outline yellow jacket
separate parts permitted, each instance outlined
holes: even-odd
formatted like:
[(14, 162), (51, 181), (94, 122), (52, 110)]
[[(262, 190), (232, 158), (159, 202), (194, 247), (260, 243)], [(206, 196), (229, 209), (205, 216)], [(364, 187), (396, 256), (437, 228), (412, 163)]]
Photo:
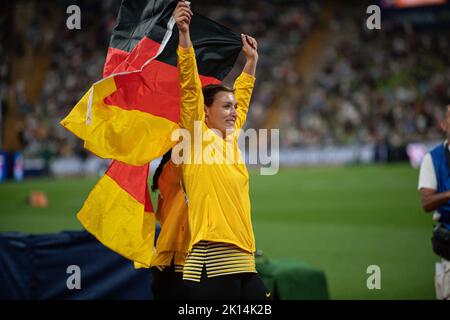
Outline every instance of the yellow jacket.
[[(251, 218), (251, 209), (249, 195), (249, 179), (247, 170), (237, 146), (237, 136), (233, 137), (231, 143), (226, 144), (224, 140), (207, 127), (204, 121), (204, 102), (201, 84), (196, 63), (195, 53), (192, 47), (187, 49), (179, 47), (177, 51), (180, 82), (181, 104), (180, 126), (189, 130), (192, 138), (194, 134), (194, 121), (201, 121), (201, 134), (205, 137), (200, 152), (193, 147), (191, 149), (192, 160), (198, 160), (202, 158), (203, 150), (217, 150), (221, 152), (213, 152), (219, 160), (224, 160), (227, 152), (230, 148), (235, 152), (233, 159), (239, 159), (240, 162), (206, 164), (202, 163), (182, 163), (182, 176), (188, 199), (189, 228), (191, 236), (189, 251), (194, 244), (202, 240), (231, 243), (251, 253), (255, 251), (255, 243)], [(255, 78), (247, 73), (242, 73), (235, 81), (235, 95), (238, 105), (238, 117), (234, 129), (240, 129), (245, 122), (254, 84)]]

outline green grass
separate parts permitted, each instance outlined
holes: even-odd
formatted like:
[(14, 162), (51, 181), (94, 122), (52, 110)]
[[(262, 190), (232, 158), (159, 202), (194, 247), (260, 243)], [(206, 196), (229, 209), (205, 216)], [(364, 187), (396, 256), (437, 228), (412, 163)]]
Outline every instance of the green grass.
[[(434, 263), (438, 258), (432, 253), (430, 241), (432, 223), (431, 217), (421, 211), (418, 193), (416, 189), (418, 172), (406, 165), (385, 166), (322, 167), (283, 169), (275, 176), (261, 176), (255, 171), (251, 172), (251, 193), (253, 221), (257, 245), (270, 259), (289, 258), (300, 259), (326, 272), (331, 299), (434, 299)], [(79, 229), (83, 228), (74, 217), (97, 180), (90, 179), (50, 180), (31, 180), (21, 183), (5, 183), (0, 185), (0, 232), (15, 231), (38, 233)], [(29, 208), (26, 203), (26, 197), (31, 190), (42, 190), (48, 193), (49, 207), (45, 209)], [(369, 265), (378, 265), (381, 269), (381, 290), (368, 290), (366, 286), (367, 275), (366, 270)]]

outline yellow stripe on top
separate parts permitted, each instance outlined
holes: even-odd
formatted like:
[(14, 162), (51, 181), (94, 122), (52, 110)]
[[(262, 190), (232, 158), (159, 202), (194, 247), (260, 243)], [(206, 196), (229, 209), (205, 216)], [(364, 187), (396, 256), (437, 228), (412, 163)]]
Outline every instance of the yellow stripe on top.
[(186, 260), (183, 270), (183, 280), (198, 282), (200, 283), (203, 266), (205, 265), (208, 278), (213, 277), (231, 274), (242, 273), (256, 273), (255, 260), (254, 255), (247, 252), (231, 244), (206, 241), (201, 241), (194, 245)]
[[(255, 251), (255, 243), (251, 218), (248, 172), (245, 163), (233, 161), (229, 163), (182, 163), (183, 181), (189, 201), (189, 227), (191, 238), (189, 249), (199, 241), (204, 240), (233, 244), (251, 254)], [(204, 124), (204, 105), (201, 84), (196, 64), (195, 53), (192, 47), (185, 49), (179, 47), (177, 51), (178, 55), (178, 65), (180, 77), (181, 109), (180, 125), (189, 130), (193, 139), (198, 139), (193, 121), (201, 121), (201, 134), (208, 137), (202, 140), (202, 148), (195, 148), (193, 142), (190, 156), (197, 160), (203, 158), (203, 151), (214, 145), (216, 150), (228, 150), (231, 143), (232, 150), (236, 150), (239, 159), (243, 159), (237, 146), (237, 135), (228, 144)], [(249, 74), (244, 73), (235, 81), (236, 99), (242, 105), (238, 105), (238, 119), (235, 126), (243, 126), (255, 79)]]
[[(178, 273), (182, 273), (183, 271), (183, 265), (174, 265), (174, 272)], [(166, 268), (168, 267), (166, 266), (156, 266), (157, 269), (161, 272)]]

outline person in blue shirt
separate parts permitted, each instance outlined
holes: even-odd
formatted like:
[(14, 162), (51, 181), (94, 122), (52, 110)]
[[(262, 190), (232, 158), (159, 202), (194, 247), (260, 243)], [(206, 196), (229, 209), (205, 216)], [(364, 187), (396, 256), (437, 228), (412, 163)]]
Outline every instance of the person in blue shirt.
[(418, 188), (420, 192), (422, 208), (427, 212), (433, 212), (433, 219), (437, 222), (433, 232), (432, 243), (434, 252), (442, 258), (436, 265), (436, 274), (435, 279), (436, 293), (437, 299), (450, 299), (450, 148), (449, 144), (450, 138), (450, 101), (446, 104), (444, 117), (440, 122), (441, 129), (445, 132), (447, 139), (429, 152), (425, 156), (422, 162), (420, 170)]

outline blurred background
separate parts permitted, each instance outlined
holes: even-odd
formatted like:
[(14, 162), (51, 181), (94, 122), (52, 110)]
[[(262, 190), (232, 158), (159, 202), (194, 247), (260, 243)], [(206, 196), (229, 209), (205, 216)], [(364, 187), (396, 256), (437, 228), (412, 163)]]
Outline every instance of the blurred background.
[[(325, 272), (331, 299), (434, 299), (434, 263), (437, 259), (431, 248), (432, 218), (421, 210), (417, 189), (418, 167), (427, 150), (445, 138), (437, 125), (450, 99), (450, 5), (447, 0), (423, 1), (330, 1), (261, 0), (257, 1), (192, 0), (192, 9), (236, 31), (250, 34), (258, 40), (260, 57), (255, 88), (246, 128), (280, 128), (280, 171), (274, 176), (261, 176), (256, 168), (249, 168), (253, 221), (258, 248), (269, 258), (295, 258), (311, 264)], [(99, 159), (85, 150), (81, 141), (60, 126), (60, 122), (95, 81), (100, 80), (110, 37), (120, 5), (120, 0), (88, 1), (18, 1), (0, 3), (0, 146), (0, 232), (20, 232), (36, 234), (82, 229), (75, 216), (92, 188), (108, 166), (108, 160)], [(81, 8), (81, 30), (66, 29), (66, 7), (75, 3)], [(370, 15), (365, 11), (372, 3), (381, 7), (381, 29), (369, 30), (365, 24)], [(368, 290), (366, 268), (375, 264), (381, 269), (381, 290)], [(242, 56), (225, 81), (229, 86), (242, 69), (243, 61)]]

